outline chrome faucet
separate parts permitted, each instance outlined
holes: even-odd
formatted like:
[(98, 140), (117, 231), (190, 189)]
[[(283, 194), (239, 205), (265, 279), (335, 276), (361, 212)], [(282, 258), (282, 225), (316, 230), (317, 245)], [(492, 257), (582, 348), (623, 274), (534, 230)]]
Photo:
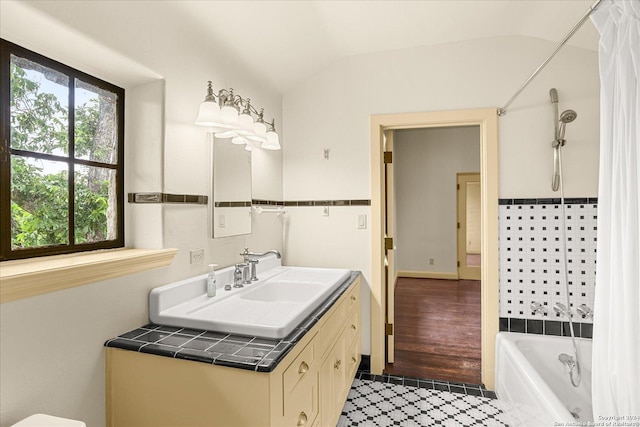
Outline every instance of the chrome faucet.
[(541, 315), (547, 314), (547, 310), (545, 306), (542, 304), (538, 302), (532, 301), (530, 307), (533, 314), (543, 314)]
[[(258, 253), (248, 252), (248, 248), (245, 248), (245, 251), (249, 257), (258, 258), (260, 258), (270, 254), (274, 254), (279, 259), (281, 259), (281, 255), (279, 251), (275, 250), (270, 250), (263, 253)], [(245, 254), (240, 254), (243, 255)]]
[(569, 312), (567, 308), (564, 304), (558, 302), (554, 304), (553, 309), (555, 312), (561, 316), (568, 316), (569, 314)]
[(270, 254), (274, 254), (279, 259), (281, 259), (281, 255), (279, 251), (275, 250), (271, 250), (261, 253), (256, 253), (249, 251), (249, 247), (245, 247), (243, 252), (239, 254), (243, 257), (243, 263), (248, 266), (248, 270), (247, 274), (249, 277), (244, 279), (243, 284), (250, 284), (251, 282), (259, 280), (257, 276), (257, 265), (259, 262), (259, 260), (255, 258), (260, 258)]
[(592, 319), (594, 314), (592, 309), (585, 304), (582, 304), (576, 308), (576, 310), (583, 318), (587, 318)]
[(248, 264), (244, 263), (235, 264), (234, 277), (234, 283), (233, 288), (242, 288), (246, 282), (245, 278), (248, 274)]
[(259, 260), (255, 259), (249, 259), (248, 261), (250, 269), (250, 282), (253, 281), (258, 281), (256, 267), (259, 262)]

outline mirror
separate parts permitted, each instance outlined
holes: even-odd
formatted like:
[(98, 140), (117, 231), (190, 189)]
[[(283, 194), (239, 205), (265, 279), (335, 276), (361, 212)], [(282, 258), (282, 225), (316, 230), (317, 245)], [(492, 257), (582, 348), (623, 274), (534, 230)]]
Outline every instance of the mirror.
[(212, 237), (217, 238), (233, 236), (251, 233), (251, 200), (252, 194), (251, 177), (251, 152), (246, 150), (244, 145), (233, 144), (230, 139), (218, 139), (211, 132), (209, 136), (212, 149), (212, 163), (211, 183), (212, 193), (211, 213)]

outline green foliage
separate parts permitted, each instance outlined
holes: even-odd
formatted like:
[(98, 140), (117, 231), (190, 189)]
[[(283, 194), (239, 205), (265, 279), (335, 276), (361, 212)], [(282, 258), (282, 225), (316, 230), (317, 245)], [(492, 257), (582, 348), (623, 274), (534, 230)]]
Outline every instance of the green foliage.
[[(11, 164), (11, 236), (13, 249), (70, 244), (69, 215), (68, 169), (48, 168), (40, 161), (26, 156), (12, 155)], [(38, 153), (61, 155), (68, 153), (68, 113), (66, 105), (62, 105), (54, 94), (43, 91), (39, 82), (32, 80), (24, 69), (12, 62), (11, 67), (11, 147)], [(107, 216), (110, 184), (108, 170), (101, 168), (77, 167), (74, 176), (75, 229), (73, 235), (74, 243), (102, 241), (108, 238), (108, 223)], [(104, 149), (96, 137), (102, 118), (98, 99), (91, 99), (83, 105), (76, 107), (75, 135), (76, 157), (85, 156), (93, 160), (95, 153)]]

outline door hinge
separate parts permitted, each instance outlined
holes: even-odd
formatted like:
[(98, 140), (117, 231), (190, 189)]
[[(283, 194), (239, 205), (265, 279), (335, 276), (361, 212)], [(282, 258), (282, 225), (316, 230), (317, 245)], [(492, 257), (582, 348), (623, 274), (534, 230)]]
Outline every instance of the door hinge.
[(457, 267), (460, 267), (460, 261), (457, 261)]
[(385, 323), (385, 335), (388, 336), (393, 335), (393, 324), (387, 323)]
[(457, 228), (460, 229), (460, 222), (457, 222)]
[(457, 184), (457, 190), (460, 190), (460, 184)]
[(392, 162), (393, 153), (390, 151), (385, 151), (384, 153), (383, 160), (384, 164), (391, 164)]
[(385, 246), (385, 250), (392, 250), (394, 247), (393, 238), (385, 238), (385, 242), (384, 240)]

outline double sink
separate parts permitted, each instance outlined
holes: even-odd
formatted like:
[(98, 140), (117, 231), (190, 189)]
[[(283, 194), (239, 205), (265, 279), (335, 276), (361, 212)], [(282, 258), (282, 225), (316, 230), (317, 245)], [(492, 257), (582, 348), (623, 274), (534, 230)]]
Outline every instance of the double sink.
[(149, 313), (151, 321), (158, 324), (269, 338), (284, 338), (303, 321), (351, 275), (351, 270), (282, 266), (274, 259), (264, 262), (263, 272), (259, 270), (260, 280), (228, 292), (222, 289), (227, 281), (232, 279), (232, 267), (218, 271), (218, 286), (216, 296), (211, 298), (206, 296), (206, 275), (199, 276), (153, 289), (149, 297)]

